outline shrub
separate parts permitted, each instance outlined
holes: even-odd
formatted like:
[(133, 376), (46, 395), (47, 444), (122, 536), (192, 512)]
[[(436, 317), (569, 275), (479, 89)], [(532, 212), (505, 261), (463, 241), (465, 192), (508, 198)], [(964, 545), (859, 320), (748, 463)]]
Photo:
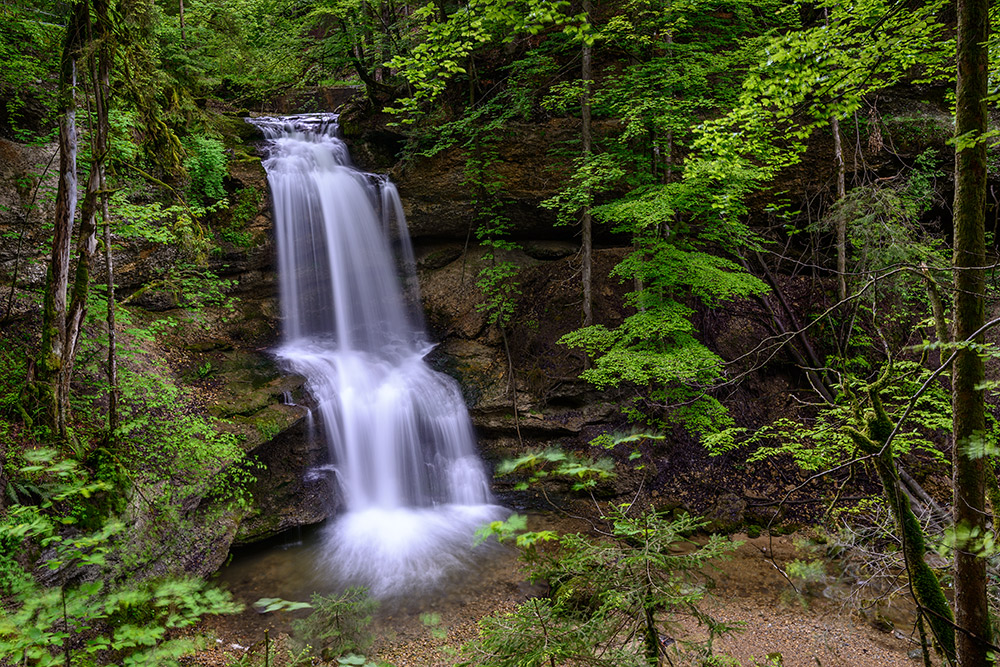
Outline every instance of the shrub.
[(324, 659), (332, 659), (351, 653), (364, 653), (371, 645), (373, 637), (369, 629), (373, 614), (378, 606), (377, 601), (369, 597), (364, 587), (352, 587), (340, 594), (326, 596), (315, 593), (310, 600), (314, 610), (309, 616), (293, 623), (293, 629), (299, 639), (321, 649)]
[(225, 196), (225, 190), (223, 186), (223, 179), (226, 174), (227, 167), (223, 144), (219, 140), (200, 135), (192, 135), (184, 141), (188, 154), (184, 166), (191, 179), (191, 190), (194, 197), (203, 203), (219, 200)]

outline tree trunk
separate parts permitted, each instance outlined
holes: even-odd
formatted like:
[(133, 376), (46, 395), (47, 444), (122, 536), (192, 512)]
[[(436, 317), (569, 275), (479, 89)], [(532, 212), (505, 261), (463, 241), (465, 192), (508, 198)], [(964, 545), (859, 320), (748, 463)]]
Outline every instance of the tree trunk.
[(46, 408), (48, 422), (57, 438), (66, 438), (66, 407), (60, 399), (59, 383), (66, 342), (66, 317), (71, 241), (77, 201), (77, 172), (76, 87), (77, 63), (89, 16), (89, 2), (82, 2), (76, 6), (68, 25), (61, 58), (57, 108), (59, 116), (59, 177), (55, 209), (51, 259), (48, 269), (44, 299), (41, 350), (37, 362), (36, 393)]
[[(842, 302), (847, 299), (846, 262), (846, 220), (845, 216), (837, 215), (836, 220), (836, 242), (837, 262), (838, 300)], [(841, 202), (846, 197), (846, 170), (843, 157), (841, 136), (838, 118), (834, 117), (830, 119), (834, 143), (834, 160), (837, 170), (837, 203)]]
[[(108, 339), (107, 375), (109, 384), (108, 407), (108, 431), (106, 442), (113, 443), (118, 425), (118, 402), (119, 394), (117, 364), (117, 346), (114, 279), (114, 268), (109, 207), (109, 193), (106, 181), (106, 160), (103, 160), (99, 183), (103, 226), (103, 240), (105, 253), (106, 291), (107, 306), (106, 319)], [(102, 67), (99, 73), (98, 95), (103, 98), (103, 107), (107, 112), (110, 93), (110, 66), (112, 55), (109, 50), (107, 59), (102, 57)], [(103, 137), (105, 151), (106, 150), (110, 127), (106, 116)]]
[(912, 595), (926, 617), (935, 640), (943, 652), (949, 664), (953, 664), (955, 657), (956, 637), (951, 610), (936, 574), (925, 561), (926, 547), (923, 530), (912, 510), (909, 499), (900, 484), (894, 453), (890, 438), (896, 427), (889, 417), (879, 396), (893, 369), (890, 363), (879, 380), (865, 388), (872, 408), (864, 413), (864, 433), (848, 425), (844, 430), (862, 452), (871, 455), (895, 521), (906, 565)]
[(110, 36), (110, 23), (107, 16), (107, 0), (97, 0), (99, 27), (99, 35), (102, 39), (98, 72), (98, 82), (95, 88), (100, 106), (102, 158), (100, 162), (100, 175), (99, 184), (105, 253), (106, 291), (107, 307), (106, 318), (108, 333), (108, 347), (107, 372), (109, 385), (108, 428), (107, 442), (111, 442), (118, 427), (118, 394), (117, 359), (114, 276), (114, 269), (110, 229), (109, 196), (106, 180), (107, 164), (106, 156), (110, 131), (108, 108), (110, 96), (110, 71), (114, 56), (109, 42)]
[[(838, 301), (843, 302), (847, 300), (846, 261), (846, 219), (839, 214), (836, 218), (836, 240), (838, 296)], [(834, 145), (834, 161), (837, 171), (837, 203), (841, 202), (846, 196), (846, 172), (842, 148), (842, 143), (839, 120), (836, 116), (832, 116), (830, 122)], [(825, 23), (829, 27), (829, 9), (825, 7), (824, 12)], [(844, 341), (849, 337), (845, 335)]]
[[(956, 136), (966, 140), (956, 146), (953, 261), (955, 285), (954, 341), (966, 340), (984, 324), (985, 217), (987, 152), (984, 138), (987, 128), (986, 99), (987, 93), (987, 68), (988, 0), (958, 0), (956, 116)], [(979, 388), (985, 380), (984, 362), (976, 351), (967, 348), (959, 351), (953, 363), (952, 395), (954, 428), (954, 524), (983, 535), (986, 531), (984, 488), (984, 458), (969, 448), (973, 440), (983, 435), (986, 426), (983, 389)], [(992, 664), (988, 643), (991, 637), (986, 588), (986, 561), (967, 545), (957, 545), (955, 564), (955, 614), (958, 627), (957, 644), (958, 663), (963, 667), (985, 667)], [(982, 335), (975, 342), (982, 343)]]
[[(582, 263), (583, 326), (593, 325), (592, 300), (592, 225), (591, 208), (588, 200), (582, 212), (581, 221), (582, 245), (581, 249)], [(591, 94), (592, 80), (591, 63), (592, 45), (585, 39), (582, 48), (582, 63), (581, 76), (583, 83), (583, 90), (581, 98), (582, 138), (582, 153), (585, 166), (589, 163), (592, 149), (591, 118)], [(589, 21), (591, 9), (591, 0), (584, 0), (583, 9), (585, 17)]]
[[(937, 341), (941, 346), (951, 342), (951, 340), (944, 303), (939, 286), (926, 264), (921, 264), (920, 275), (924, 279), (927, 296), (931, 307)], [(940, 366), (947, 359), (943, 348), (939, 347), (937, 353), (937, 360), (936, 367)]]
[[(90, 282), (96, 256), (98, 231), (97, 218), (105, 175), (109, 126), (107, 104), (110, 79), (111, 56), (109, 23), (107, 0), (92, 0), (97, 19), (96, 30), (97, 55), (90, 58), (94, 97), (94, 118), (91, 129), (91, 147), (92, 157), (90, 173), (81, 213), (81, 221), (78, 240), (78, 256), (72, 292), (72, 297), (66, 317), (66, 336), (59, 376), (60, 403), (68, 405), (71, 379), (83, 323), (86, 316)], [(89, 34), (90, 25), (88, 17), (88, 41), (93, 42), (95, 37)]]
[(186, 42), (185, 10), (184, 9), (184, 0), (179, 0), (179, 23), (180, 29), (181, 43), (183, 46)]
[(107, 310), (106, 319), (108, 334), (107, 374), (109, 383), (108, 428), (107, 442), (113, 442), (119, 422), (118, 415), (118, 404), (119, 394), (117, 364), (117, 350), (114, 275), (114, 270), (108, 204), (108, 197), (105, 185), (102, 181), (102, 215), (104, 223), (103, 237), (105, 248), (105, 265), (107, 284)]

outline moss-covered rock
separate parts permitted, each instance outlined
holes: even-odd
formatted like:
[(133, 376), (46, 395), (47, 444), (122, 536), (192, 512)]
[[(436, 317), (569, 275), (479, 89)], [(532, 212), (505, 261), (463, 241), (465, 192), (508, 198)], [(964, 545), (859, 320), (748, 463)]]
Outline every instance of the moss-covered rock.
[(254, 501), (249, 511), (242, 519), (234, 537), (235, 545), (247, 544), (266, 539), (286, 530), (321, 522), (341, 509), (341, 501), (332, 471), (323, 465), (328, 463), (328, 450), (319, 436), (311, 419), (301, 419), (288, 429), (254, 449), (250, 454), (257, 465), (254, 471), (256, 480), (251, 489)]

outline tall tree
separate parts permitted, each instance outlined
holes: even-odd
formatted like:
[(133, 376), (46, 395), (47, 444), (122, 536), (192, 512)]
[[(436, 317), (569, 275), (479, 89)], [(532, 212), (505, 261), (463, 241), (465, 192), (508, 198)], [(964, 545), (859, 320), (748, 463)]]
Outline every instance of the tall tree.
[[(60, 178), (58, 187), (52, 250), (43, 311), (42, 347), (38, 364), (38, 386), (48, 412), (48, 420), (58, 438), (66, 439), (71, 376), (83, 322), (86, 316), (89, 287), (97, 246), (97, 216), (103, 187), (109, 125), (107, 110), (112, 56), (108, 0), (85, 0), (76, 6), (68, 26), (60, 73)], [(87, 56), (94, 103), (90, 130), (92, 161), (82, 208), (78, 242), (78, 257), (72, 287), (69, 283), (71, 246), (77, 198), (77, 132), (76, 125), (77, 67), (82, 56)], [(95, 27), (91, 20), (92, 6), (97, 19)]]
[[(583, 163), (585, 167), (590, 162), (592, 148), (591, 110), (592, 74), (592, 38), (584, 36), (581, 54), (582, 60), (581, 75), (583, 87), (581, 99), (581, 110), (582, 126), (581, 130)], [(581, 246), (582, 264), (583, 326), (593, 325), (592, 301), (592, 217), (590, 204), (588, 200), (583, 209), (581, 219), (582, 247)], [(583, 7), (585, 18), (589, 22), (592, 9), (590, 0), (584, 0)]]
[(59, 376), (59, 403), (66, 406), (69, 400), (69, 386), (87, 307), (90, 282), (97, 250), (97, 218), (104, 183), (108, 144), (109, 121), (107, 105), (110, 83), (111, 49), (108, 8), (108, 0), (92, 0), (96, 24), (87, 23), (87, 40), (91, 46), (88, 61), (89, 78), (93, 95), (93, 112), (90, 118), (90, 141), (92, 157), (86, 191), (82, 207), (78, 243), (78, 256), (72, 289), (72, 296), (66, 316), (66, 336)]
[[(985, 259), (985, 223), (987, 152), (985, 136), (987, 130), (988, 52), (989, 0), (958, 0), (956, 115), (956, 140), (953, 265), (955, 286), (954, 341), (966, 341), (982, 328), (984, 323)], [(966, 534), (983, 534), (986, 528), (984, 489), (986, 461), (972, 444), (978, 438), (982, 438), (986, 428), (983, 384), (985, 377), (984, 363), (976, 348), (966, 347), (958, 352), (953, 365), (952, 391), (954, 451), (954, 520), (956, 527)], [(984, 667), (993, 663), (989, 645), (991, 629), (987, 602), (985, 560), (968, 545), (958, 544), (955, 562), (955, 600), (956, 622), (960, 629), (957, 639), (958, 664), (962, 667)], [(975, 341), (982, 343), (982, 334)]]
[[(846, 266), (846, 218), (842, 217), (837, 219), (836, 230), (837, 272), (838, 284), (838, 301), (845, 301), (847, 297)], [(846, 172), (843, 154), (839, 119), (833, 115), (830, 123), (834, 144), (834, 160), (837, 171), (837, 202), (843, 201), (846, 195)]]
[(37, 389), (48, 411), (47, 420), (56, 430), (58, 436), (65, 437), (66, 409), (59, 396), (59, 378), (66, 342), (66, 316), (72, 233), (77, 201), (77, 147), (76, 108), (77, 66), (86, 37), (87, 25), (89, 21), (89, 2), (82, 2), (74, 8), (68, 25), (61, 58), (57, 109), (59, 120), (59, 177), (55, 210), (51, 258), (47, 276), (43, 310), (42, 346), (37, 365)]

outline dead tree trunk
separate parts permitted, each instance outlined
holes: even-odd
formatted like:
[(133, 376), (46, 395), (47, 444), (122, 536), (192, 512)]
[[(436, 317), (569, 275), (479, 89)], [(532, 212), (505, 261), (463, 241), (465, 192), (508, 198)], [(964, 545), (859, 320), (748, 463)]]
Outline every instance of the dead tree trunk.
[(96, 57), (92, 52), (90, 59), (90, 77), (94, 98), (94, 117), (91, 124), (91, 167), (81, 213), (81, 221), (78, 239), (78, 255), (72, 290), (72, 296), (66, 317), (66, 337), (60, 369), (58, 386), (60, 403), (68, 406), (70, 391), (70, 382), (84, 320), (86, 316), (90, 283), (96, 257), (98, 234), (97, 215), (101, 203), (107, 156), (109, 125), (107, 104), (110, 81), (111, 53), (109, 18), (107, 0), (93, 0), (94, 13), (97, 19), (94, 34), (90, 34), (90, 23), (88, 19), (88, 41), (97, 45)]
[(86, 35), (86, 26), (89, 20), (89, 2), (82, 2), (75, 7), (68, 25), (61, 58), (58, 100), (59, 128), (59, 177), (55, 210), (51, 258), (48, 270), (44, 298), (41, 349), (36, 365), (35, 392), (46, 410), (47, 420), (57, 438), (66, 438), (66, 405), (62, 402), (59, 389), (60, 373), (65, 354), (66, 338), (66, 319), (71, 243), (77, 200), (77, 154), (76, 103), (77, 63)]

